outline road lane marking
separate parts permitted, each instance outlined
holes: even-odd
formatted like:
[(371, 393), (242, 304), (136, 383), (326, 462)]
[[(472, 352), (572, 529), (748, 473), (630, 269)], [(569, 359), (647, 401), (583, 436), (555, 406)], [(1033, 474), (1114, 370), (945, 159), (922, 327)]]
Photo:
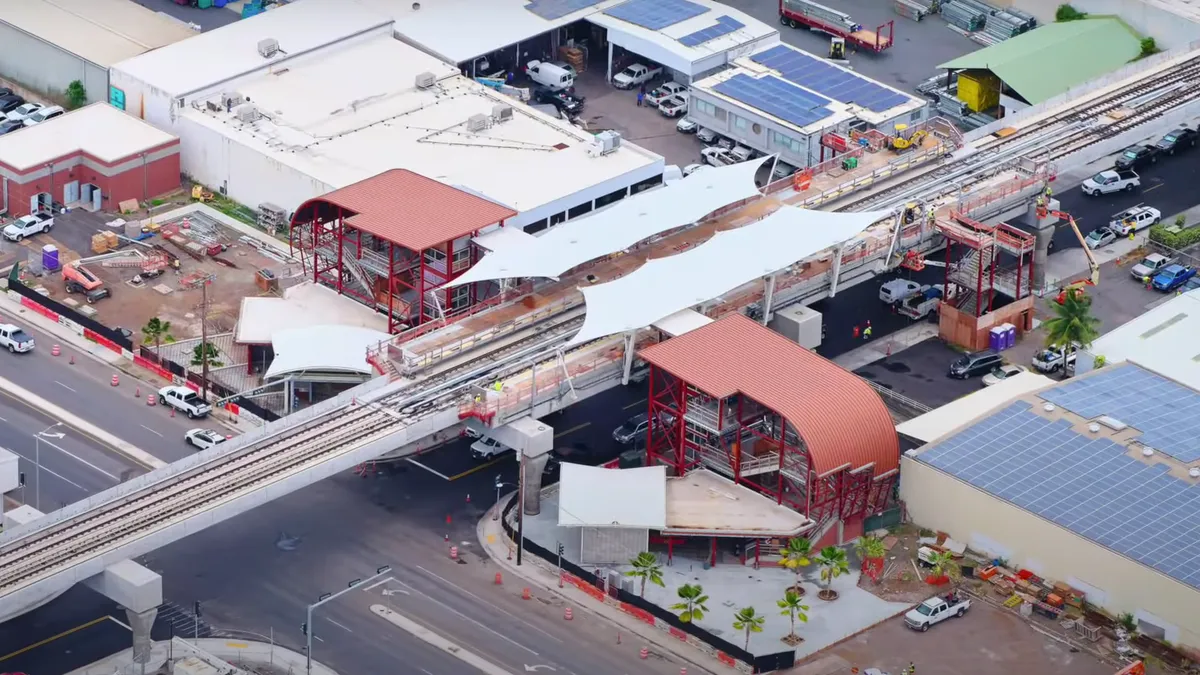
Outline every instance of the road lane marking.
[(159, 432), (144, 425), (140, 425), (143, 429), (147, 429), (146, 430), (159, 436), (160, 438), (163, 437), (163, 434)]
[(511, 671), (501, 667), (451, 641), (411, 619), (395, 611), (379, 605), (372, 605), (370, 610), (380, 617), (444, 653), (448, 654), (473, 667), (486, 675), (512, 675)]
[(132, 628), (128, 625), (115, 618), (111, 616), (105, 617), (113, 622), (131, 632), (132, 632)]
[(121, 478), (110, 473), (53, 443), (45, 438), (41, 438), (40, 443), (46, 444), (75, 459), (81, 463), (106, 476), (119, 483)]
[(110, 617), (106, 616), (102, 616), (80, 625), (12, 652), (6, 655), (0, 657), (0, 663), (11, 659), (35, 649), (46, 645), (80, 631), (105, 621)]
[(330, 618), (326, 618), (326, 620), (334, 625), (339, 627), (348, 632), (352, 633), (353, 631), (344, 625)]
[(381, 585), (386, 584), (394, 580), (391, 576), (386, 578), (378, 581), (362, 589), (365, 593)]
[(20, 457), (31, 463), (35, 463), (35, 469), (40, 468), (40, 470), (58, 478), (69, 484), (78, 488), (86, 493), (88, 492), (87, 489), (56, 472), (44, 466), (45, 465), (38, 467), (34, 458), (27, 457), (19, 452), (15, 453)]
[(647, 400), (646, 397), (625, 406), (623, 406), (623, 409), (628, 410), (628, 409), (646, 404)]
[(450, 477), (410, 457), (407, 457), (406, 461), (429, 472), (442, 478), (447, 481), (452, 480)]
[(1142, 190), (1143, 193), (1148, 192), (1163, 186), (1165, 184), (1163, 183), (1158, 183)]
[(323, 643), (324, 641), (323, 639), (318, 636), (314, 634), (312, 637), (316, 640)]
[(467, 470), (454, 475), (447, 478), (448, 481), (454, 481), (476, 473), (507, 459), (507, 454), (495, 458), (484, 463)]
[(488, 626), (458, 611), (408, 583), (398, 580), (398, 583), (406, 587), (414, 593), (423, 597), (458, 617), (477, 626), (515, 646), (536, 656), (541, 656), (537, 652), (506, 636), (494, 630)]
[(78, 393), (75, 389), (61, 382), (57, 381), (55, 381), (55, 383), (64, 388), (68, 390), (73, 392)]
[(586, 422), (557, 433), (554, 435), (554, 439), (556, 440), (569, 434), (576, 432), (585, 428), (591, 425), (591, 422)]
[(451, 587), (456, 589), (469, 596), (478, 602), (527, 625), (530, 628), (541, 633), (547, 637), (562, 644), (562, 640), (555, 636), (526, 621), (522, 618), (504, 609), (499, 607), (476, 595), (464, 588), (450, 581), (443, 578), (422, 566), (418, 565), (416, 569)]

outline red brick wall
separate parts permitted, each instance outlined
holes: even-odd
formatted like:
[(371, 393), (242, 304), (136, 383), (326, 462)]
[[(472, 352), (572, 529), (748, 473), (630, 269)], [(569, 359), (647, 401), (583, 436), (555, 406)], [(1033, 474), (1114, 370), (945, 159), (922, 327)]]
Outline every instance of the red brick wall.
[[(8, 181), (8, 197), (9, 215), (16, 217), (28, 215), (31, 197), (37, 193), (53, 191), (54, 200), (62, 202), (64, 185), (70, 182), (91, 183), (100, 187), (103, 198), (102, 207), (105, 211), (117, 212), (119, 202), (129, 199), (143, 199), (143, 168), (140, 164), (120, 174), (105, 176), (87, 166), (82, 165), (55, 171), (52, 181), (50, 175), (22, 184), (12, 180)], [(145, 169), (145, 195), (150, 198), (176, 190), (180, 187), (180, 155), (176, 153), (147, 163)]]

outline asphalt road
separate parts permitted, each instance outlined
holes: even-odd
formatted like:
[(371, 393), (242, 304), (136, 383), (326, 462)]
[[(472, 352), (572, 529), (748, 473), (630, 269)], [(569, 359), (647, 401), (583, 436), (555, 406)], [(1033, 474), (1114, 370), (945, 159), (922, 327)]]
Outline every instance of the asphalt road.
[(198, 9), (190, 6), (177, 5), (173, 0), (132, 0), (136, 3), (154, 11), (169, 15), (182, 21), (199, 25), (202, 31), (210, 30), (224, 26), (239, 20), (240, 16), (235, 12), (221, 8)]

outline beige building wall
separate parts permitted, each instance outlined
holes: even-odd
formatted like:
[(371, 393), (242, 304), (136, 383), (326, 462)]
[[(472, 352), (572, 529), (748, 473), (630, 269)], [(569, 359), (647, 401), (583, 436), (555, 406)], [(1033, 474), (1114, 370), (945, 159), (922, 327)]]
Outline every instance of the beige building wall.
[[(1027, 569), (1044, 578), (1066, 583), (1088, 594), (1088, 601), (1114, 614), (1129, 612), (1143, 623), (1143, 632), (1153, 635), (1146, 622), (1163, 629), (1163, 638), (1174, 644), (1200, 648), (1200, 591), (1099, 545), (1051, 522), (982, 491), (969, 484), (911, 457), (902, 457), (900, 497), (905, 503), (912, 522), (923, 527), (946, 532), (957, 541), (966, 542), (971, 549), (1007, 559), (1014, 566)], [(1184, 529), (1194, 524), (1180, 523)]]

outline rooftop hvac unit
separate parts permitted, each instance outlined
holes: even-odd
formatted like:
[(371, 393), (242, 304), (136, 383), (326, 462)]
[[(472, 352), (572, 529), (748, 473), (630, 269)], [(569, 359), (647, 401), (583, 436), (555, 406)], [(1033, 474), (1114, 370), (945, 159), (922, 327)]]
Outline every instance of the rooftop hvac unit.
[(221, 105), (223, 108), (230, 109), (241, 105), (247, 101), (244, 96), (237, 92), (225, 92), (221, 94)]
[(512, 106), (505, 104), (497, 104), (493, 106), (492, 112), (492, 116), (497, 122), (502, 123), (513, 119), (514, 112)]
[(436, 82), (436, 76), (431, 72), (426, 71), (418, 74), (415, 79), (415, 86), (419, 89), (427, 89), (434, 86)]
[(486, 116), (479, 113), (468, 118), (467, 123), (467, 130), (470, 132), (479, 132), (488, 128), (489, 124), (489, 118)]
[(273, 38), (266, 38), (257, 42), (257, 49), (259, 54), (264, 58), (271, 58), (280, 52), (279, 42)]
[(245, 104), (238, 107), (235, 112), (236, 118), (243, 123), (251, 123), (255, 121), (260, 117), (259, 112), (253, 104)]
[(621, 142), (621, 137), (619, 133), (611, 130), (607, 130), (596, 134), (593, 141), (588, 150), (590, 156), (595, 157), (606, 155), (616, 151), (620, 148)]

